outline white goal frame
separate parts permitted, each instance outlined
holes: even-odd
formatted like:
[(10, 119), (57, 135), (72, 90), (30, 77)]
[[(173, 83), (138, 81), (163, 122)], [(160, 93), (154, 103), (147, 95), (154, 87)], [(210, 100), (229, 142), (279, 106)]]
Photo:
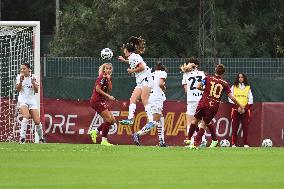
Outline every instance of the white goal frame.
[[(0, 21), (0, 26), (6, 26), (25, 27), (33, 27), (34, 39), (34, 49), (33, 47), (34, 53), (34, 65), (33, 69), (34, 73), (38, 77), (39, 89), (37, 94), (36, 97), (39, 110), (39, 114), (40, 114), (41, 106), (40, 99), (41, 89), (40, 84), (41, 86), (41, 77), (40, 58), (40, 21)], [(39, 142), (39, 138), (36, 132), (35, 133), (35, 143), (37, 143)]]

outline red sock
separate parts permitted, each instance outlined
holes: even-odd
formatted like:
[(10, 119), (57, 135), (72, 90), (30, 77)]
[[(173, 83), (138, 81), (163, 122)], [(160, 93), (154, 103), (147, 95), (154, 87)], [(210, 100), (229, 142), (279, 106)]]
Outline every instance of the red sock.
[(195, 146), (200, 143), (201, 140), (203, 135), (204, 135), (205, 131), (203, 128), (200, 128), (196, 136), (195, 135), (194, 144)]
[(101, 132), (105, 122), (104, 122), (96, 129), (100, 132)]
[(107, 137), (110, 127), (112, 124), (108, 122), (104, 122), (103, 124), (102, 131), (102, 137), (108, 138)]
[(197, 126), (195, 124), (191, 124), (188, 132), (188, 140), (190, 140), (193, 135), (195, 131)]
[(209, 130), (211, 134), (212, 140), (216, 141), (217, 140), (215, 128), (212, 124), (208, 124), (210, 125), (207, 125), (207, 127)]

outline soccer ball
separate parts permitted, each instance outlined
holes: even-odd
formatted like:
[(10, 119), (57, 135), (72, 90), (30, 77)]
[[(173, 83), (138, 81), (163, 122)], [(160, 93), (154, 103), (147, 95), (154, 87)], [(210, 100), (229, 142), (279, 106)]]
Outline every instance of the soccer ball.
[(220, 141), (220, 146), (223, 147), (230, 147), (230, 142), (226, 139), (224, 139)]
[(273, 143), (271, 139), (264, 139), (262, 143), (262, 147), (272, 147), (273, 145)]
[(104, 60), (109, 60), (113, 57), (113, 53), (111, 49), (109, 48), (103, 48), (105, 49), (101, 50), (101, 58)]

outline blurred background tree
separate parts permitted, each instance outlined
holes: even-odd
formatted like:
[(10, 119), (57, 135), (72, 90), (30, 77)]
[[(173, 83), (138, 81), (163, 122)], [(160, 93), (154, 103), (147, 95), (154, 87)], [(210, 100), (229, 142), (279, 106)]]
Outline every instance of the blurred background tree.
[[(199, 42), (200, 4), (201, 0), (184, 1), (182, 0), (158, 0), (154, 1), (150, 0), (145, 0), (140, 2), (131, 0), (111, 0), (107, 1), (101, 0), (60, 0), (61, 9), (60, 12), (60, 29), (58, 33), (55, 33), (55, 0), (1, 0), (1, 16), (2, 20), (41, 20), (41, 30), (46, 34), (52, 35), (53, 39), (49, 46), (49, 53), (53, 56), (87, 56), (98, 57), (101, 49), (107, 47), (112, 48), (116, 54), (121, 54), (121, 47), (128, 37), (135, 35), (146, 38), (147, 50), (144, 57), (188, 57), (199, 53)], [(205, 49), (209, 52), (216, 52), (216, 57), (284, 57), (284, 1), (278, 0), (211, 0), (214, 4), (214, 31), (216, 36), (215, 49)]]

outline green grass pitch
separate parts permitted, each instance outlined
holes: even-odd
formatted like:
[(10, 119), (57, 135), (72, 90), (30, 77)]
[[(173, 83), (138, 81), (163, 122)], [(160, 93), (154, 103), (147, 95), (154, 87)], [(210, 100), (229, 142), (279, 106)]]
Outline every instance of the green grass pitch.
[(180, 147), (170, 147), (166, 148), (152, 147), (121, 146), (107, 147), (98, 145), (52, 144), (38, 145), (40, 144), (29, 144), (21, 145), (13, 143), (0, 143), (0, 189), (8, 189), (12, 188), (17, 189), (86, 189), (110, 188), (117, 189), (138, 189), (136, 188), (146, 189), (150, 188), (157, 189), (170, 189), (174, 188), (179, 189), (207, 188), (218, 189), (246, 188), (250, 189), (255, 188), (259, 189), (266, 188), (284, 188), (284, 148), (223, 148), (191, 150)]

